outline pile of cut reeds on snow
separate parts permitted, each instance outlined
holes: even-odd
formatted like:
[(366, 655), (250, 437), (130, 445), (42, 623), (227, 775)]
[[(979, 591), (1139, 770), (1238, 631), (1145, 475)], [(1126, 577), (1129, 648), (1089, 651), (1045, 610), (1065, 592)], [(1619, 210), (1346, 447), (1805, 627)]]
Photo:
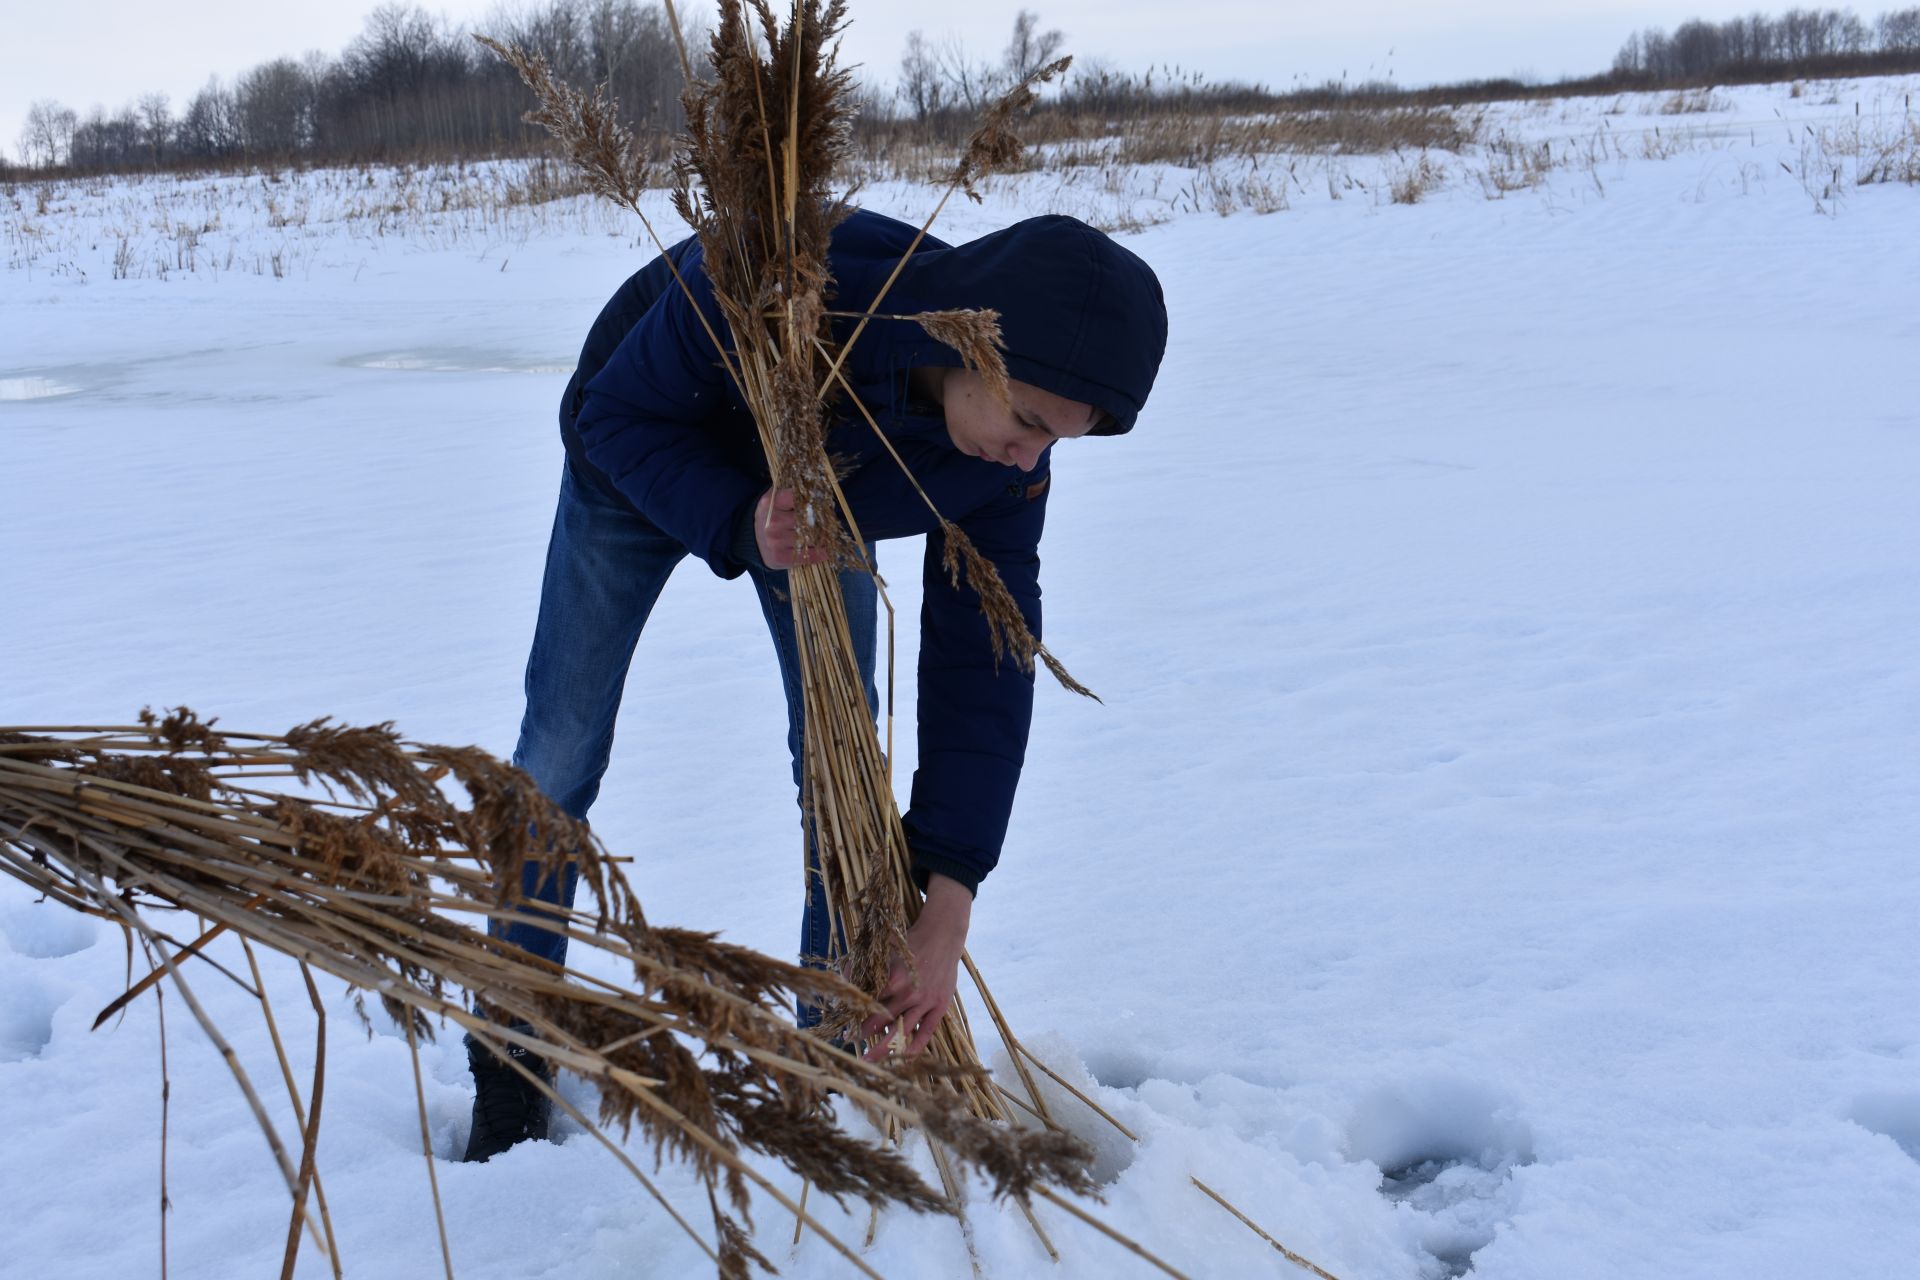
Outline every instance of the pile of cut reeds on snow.
[[(657, 1197), (651, 1183), (610, 1135), (637, 1127), (708, 1181), (716, 1239), (710, 1244), (661, 1200), (730, 1277), (758, 1258), (742, 1225), (755, 1186), (796, 1213), (870, 1275), (858, 1258), (756, 1170), (748, 1154), (772, 1155), (833, 1196), (955, 1213), (888, 1144), (856, 1139), (835, 1123), (829, 1090), (878, 1115), (926, 1128), (955, 1160), (985, 1175), (999, 1192), (1025, 1198), (1047, 1184), (1088, 1192), (1085, 1151), (1054, 1133), (997, 1126), (975, 1118), (930, 1068), (912, 1073), (868, 1063), (791, 1024), (795, 998), (872, 1010), (872, 1001), (835, 976), (723, 943), (710, 934), (648, 926), (624, 878), (586, 827), (552, 806), (525, 774), (477, 749), (406, 743), (387, 725), (358, 728), (315, 722), (278, 735), (232, 734), (181, 710), (131, 726), (0, 728), (0, 867), (54, 903), (119, 924), (147, 953), (153, 972), (101, 1013), (101, 1021), (163, 977), (172, 983), (229, 1065), (268, 1137), (294, 1203), (286, 1260), (290, 1273), (311, 1194), (330, 1241), (316, 1156), (324, 1083), (323, 1056), (304, 1099), (283, 1056), (280, 1065), (301, 1133), (291, 1144), (278, 1137), (248, 1076), (193, 992), (184, 967), (223, 932), (239, 938), (252, 968), (254, 946), (264, 946), (318, 970), (376, 995), (413, 1046), (448, 1021), (501, 1054), (514, 1042), (599, 1085), (599, 1117), (583, 1116), (549, 1086), (542, 1089)], [(616, 958), (632, 975), (630, 988), (550, 963), (487, 937), (486, 920), (519, 917), (521, 872), (529, 858), (576, 867), (597, 905), (591, 912), (542, 907), (544, 925)], [(167, 914), (212, 925), (186, 939), (161, 924)], [(256, 967), (254, 991), (274, 1027)]]

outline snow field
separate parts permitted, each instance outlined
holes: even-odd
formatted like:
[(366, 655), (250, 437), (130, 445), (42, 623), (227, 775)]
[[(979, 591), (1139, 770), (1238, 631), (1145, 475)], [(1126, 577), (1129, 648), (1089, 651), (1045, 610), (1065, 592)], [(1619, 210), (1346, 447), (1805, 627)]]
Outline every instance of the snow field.
[[(1133, 436), (1061, 448), (1044, 552), (1048, 642), (1105, 705), (1042, 688), (1026, 779), (1001, 868), (982, 890), (972, 948), (1015, 1029), (1143, 1137), (1137, 1147), (1090, 1127), (1111, 1180), (1103, 1216), (1194, 1277), (1300, 1274), (1190, 1186), (1194, 1175), (1340, 1277), (1899, 1276), (1920, 1248), (1920, 1001), (1914, 1000), (1920, 597), (1920, 411), (1915, 408), (1916, 187), (1808, 183), (1829, 156), (1857, 165), (1844, 130), (1894, 137), (1911, 81), (1721, 90), (1712, 110), (1664, 115), (1657, 99), (1493, 107), (1484, 128), (1569, 157), (1489, 199), (1490, 152), (1435, 158), (1445, 177), (1410, 208), (1388, 194), (1412, 157), (1299, 158), (1284, 212), (1220, 216), (1206, 173), (1023, 174), (940, 223), (957, 240), (1051, 207), (1120, 226), (1166, 284), (1173, 338), (1154, 399)], [(551, 412), (587, 323), (643, 254), (630, 227), (574, 201), (496, 223), (426, 206), (372, 234), (333, 178), (288, 175), (273, 200), (306, 220), (272, 227), (260, 178), (196, 184), (203, 266), (134, 270), (178, 242), (130, 233), (126, 279), (112, 270), (129, 213), (188, 197), (142, 182), (11, 198), (39, 231), (0, 280), (0, 720), (121, 724), (142, 705), (187, 704), (236, 728), (277, 730), (321, 714), (509, 752), (559, 461)], [(777, 680), (749, 594), (691, 564), (675, 577), (639, 650), (596, 827), (630, 867), (650, 916), (785, 954), (797, 925), (798, 853)], [(10, 1224), (2, 1274), (117, 1276), (152, 1268), (158, 1251), (159, 1075), (154, 1002), (87, 1032), (127, 977), (118, 933), (0, 885), (0, 1184)], [(477, 1169), (456, 1165), (470, 1095), (456, 1040), (424, 1051), (429, 1121), (460, 1276), (693, 1276), (707, 1264), (607, 1154), (575, 1131)], [(331, 988), (321, 1169), (349, 1275), (411, 1277), (439, 1271), (404, 1038)], [(286, 1195), (243, 1100), (178, 999), (169, 998), (171, 1262), (177, 1275), (256, 1276), (278, 1268)], [(987, 1276), (1131, 1274), (1111, 1242), (1043, 1207), (1057, 1269), (1018, 1214), (975, 1199), (971, 1243)], [(959, 1225), (884, 1214), (866, 1261), (889, 1278), (967, 1274)], [(189, 974), (289, 1134), (275, 1062), (251, 998), (204, 969)], [(882, 561), (900, 624), (899, 776), (910, 773), (918, 546), (886, 545)], [(844, 1275), (845, 1263), (763, 1202), (759, 1243), (790, 1277)], [(315, 1034), (295, 972), (262, 957), (297, 1075)], [(930, 207), (925, 190), (888, 184), (866, 203), (907, 218)], [(677, 1207), (698, 1209), (694, 1182), (671, 1166), (657, 1180)], [(810, 1205), (857, 1244), (867, 1221)]]

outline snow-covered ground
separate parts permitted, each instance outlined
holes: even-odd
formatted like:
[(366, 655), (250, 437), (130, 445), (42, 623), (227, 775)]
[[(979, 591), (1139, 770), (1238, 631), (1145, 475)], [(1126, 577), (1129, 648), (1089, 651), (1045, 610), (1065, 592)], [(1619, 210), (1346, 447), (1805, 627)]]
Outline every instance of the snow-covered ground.
[[(1105, 705), (1042, 687), (1029, 767), (1002, 867), (982, 888), (972, 947), (1013, 1024), (1144, 1137), (1108, 1151), (1108, 1219), (1196, 1278), (1301, 1275), (1188, 1184), (1194, 1174), (1341, 1278), (1894, 1277), (1920, 1257), (1920, 373), (1920, 187), (1856, 182), (1874, 147), (1911, 129), (1912, 79), (1721, 91), (1709, 110), (1662, 114), (1663, 97), (1490, 108), (1484, 135), (1516, 145), (1431, 158), (1439, 176), (1415, 206), (1390, 199), (1418, 157), (1303, 158), (1235, 168), (1023, 175), (942, 219), (953, 240), (1053, 207), (1121, 227), (1166, 283), (1173, 338), (1154, 400), (1132, 437), (1062, 445), (1045, 549), (1049, 643)], [(143, 705), (187, 704), (233, 728), (277, 730), (323, 714), (508, 753), (560, 458), (552, 412), (579, 340), (607, 294), (647, 257), (626, 220), (578, 201), (528, 205), (505, 195), (512, 169), (343, 173), (0, 191), (0, 723), (123, 723)], [(596, 827), (631, 866), (650, 915), (784, 953), (797, 932), (798, 852), (777, 680), (751, 593), (687, 566), (643, 641)], [(87, 1031), (127, 977), (120, 937), (0, 883), (0, 1275), (121, 1278), (157, 1267), (160, 1086), (154, 1001)], [(586, 1140), (523, 1147), (482, 1168), (451, 1163), (467, 1128), (464, 1060), (452, 1039), (426, 1051), (428, 1111), (459, 1276), (697, 1276), (708, 1264), (602, 1150)], [(366, 1036), (334, 990), (320, 1168), (349, 1276), (414, 1278), (440, 1269), (404, 1039), (383, 1023)], [(170, 1273), (237, 1278), (278, 1272), (286, 1204), (271, 1157), (220, 1059), (171, 1000)], [(971, 1212), (979, 1269), (988, 1277), (1145, 1273), (1109, 1241), (1042, 1206), (1065, 1260), (1054, 1268), (1019, 1214), (978, 1201)], [(866, 1260), (890, 1278), (969, 1275), (958, 1226), (884, 1214)], [(205, 971), (197, 986), (258, 1082), (279, 1076), (250, 998)], [(844, 1275), (845, 1263), (766, 1205), (759, 1242), (790, 1277)], [(313, 1048), (295, 974), (267, 965), (295, 1063)], [(910, 656), (918, 547), (884, 551)], [(880, 185), (866, 204), (917, 218), (926, 189)], [(669, 1168), (667, 1195), (698, 1209), (692, 1179)], [(857, 1242), (866, 1216), (825, 1215)]]

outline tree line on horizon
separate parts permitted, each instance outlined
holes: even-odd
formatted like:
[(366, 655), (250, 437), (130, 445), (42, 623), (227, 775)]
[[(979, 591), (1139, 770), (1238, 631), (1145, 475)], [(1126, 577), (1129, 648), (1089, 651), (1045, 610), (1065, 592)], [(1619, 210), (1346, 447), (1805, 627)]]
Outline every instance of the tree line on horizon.
[(1884, 12), (1870, 25), (1850, 9), (1792, 9), (1775, 18), (1759, 13), (1718, 22), (1698, 19), (1683, 23), (1670, 33), (1655, 27), (1630, 35), (1616, 56), (1612, 69), (1618, 74), (1677, 79), (1696, 79), (1721, 73), (1858, 63), (1866, 70), (1874, 70), (1875, 55), (1920, 54), (1920, 7)]
[[(111, 113), (97, 105), (85, 117), (52, 99), (33, 103), (17, 143), (21, 166), (0, 165), (0, 180), (36, 172), (101, 173), (277, 164), (351, 164), (535, 154), (547, 147), (543, 132), (521, 121), (529, 99), (516, 74), (460, 27), (402, 0), (388, 0), (366, 16), (362, 30), (336, 58), (317, 53), (263, 62), (225, 85), (213, 77), (177, 114), (166, 94), (149, 93)], [(1095, 116), (1122, 111), (1230, 111), (1487, 100), (1509, 90), (1595, 92), (1768, 75), (1843, 75), (1920, 69), (1920, 7), (1882, 13), (1871, 25), (1847, 9), (1806, 9), (1636, 32), (1626, 40), (1608, 73), (1547, 87), (1492, 80), (1423, 89), (1339, 82), (1275, 93), (1257, 84), (1217, 83), (1173, 71), (1133, 75), (1085, 57), (1040, 108)], [(666, 10), (651, 0), (525, 0), (488, 18), (485, 33), (544, 56), (558, 77), (580, 87), (603, 85), (620, 105), (628, 126), (664, 159), (682, 125), (680, 52)], [(856, 84), (859, 130), (947, 143), (964, 139), (980, 107), (1060, 52), (1066, 37), (1021, 9), (999, 57), (975, 57), (953, 36), (930, 42), (921, 31), (909, 32), (895, 85)], [(705, 32), (686, 32), (687, 54), (704, 70)]]
[[(111, 114), (97, 105), (85, 118), (54, 100), (33, 103), (19, 139), (19, 154), (26, 167), (108, 172), (250, 163), (386, 161), (420, 156), (525, 153), (539, 144), (545, 133), (521, 120), (531, 101), (516, 72), (472, 39), (472, 32), (410, 3), (388, 2), (368, 13), (361, 31), (336, 58), (317, 53), (262, 62), (225, 86), (215, 76), (176, 114), (166, 94), (147, 94)], [(580, 86), (605, 85), (638, 135), (668, 136), (682, 124), (679, 94), (683, 76), (677, 43), (662, 5), (631, 0), (552, 0), (499, 10), (482, 28), (487, 35), (543, 55), (558, 76)], [(705, 38), (697, 29), (687, 34), (689, 56), (703, 60)]]
[[(516, 73), (472, 39), (473, 32), (404, 0), (388, 0), (365, 17), (362, 30), (336, 58), (317, 53), (263, 62), (224, 86), (215, 76), (177, 114), (167, 94), (148, 93), (112, 112), (97, 105), (85, 116), (50, 98), (33, 103), (17, 143), (25, 169), (114, 172), (250, 163), (352, 163), (529, 153), (546, 146), (544, 131), (521, 120), (531, 101)], [(578, 87), (604, 86), (637, 136), (664, 156), (682, 125), (680, 47), (664, 7), (652, 0), (525, 0), (517, 7), (501, 7), (478, 30), (543, 57), (558, 77)], [(899, 92), (855, 84), (864, 119), (891, 119), (900, 111), (920, 120), (975, 111), (1057, 55), (1065, 35), (1040, 28), (1036, 14), (1020, 10), (1006, 49), (998, 59), (975, 57), (955, 38), (929, 42), (919, 30), (909, 35)], [(704, 74), (708, 31), (698, 24), (683, 35), (696, 74)]]

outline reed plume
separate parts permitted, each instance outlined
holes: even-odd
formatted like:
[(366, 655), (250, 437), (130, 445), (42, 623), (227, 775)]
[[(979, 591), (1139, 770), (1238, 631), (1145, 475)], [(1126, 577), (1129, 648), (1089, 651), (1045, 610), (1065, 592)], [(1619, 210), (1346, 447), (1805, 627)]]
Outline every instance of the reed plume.
[(929, 336), (951, 348), (961, 356), (963, 367), (979, 372), (990, 391), (1003, 404), (1011, 404), (1010, 378), (1004, 360), (1004, 343), (999, 324), (999, 313), (990, 309), (950, 309), (919, 313), (907, 318), (915, 320)]

